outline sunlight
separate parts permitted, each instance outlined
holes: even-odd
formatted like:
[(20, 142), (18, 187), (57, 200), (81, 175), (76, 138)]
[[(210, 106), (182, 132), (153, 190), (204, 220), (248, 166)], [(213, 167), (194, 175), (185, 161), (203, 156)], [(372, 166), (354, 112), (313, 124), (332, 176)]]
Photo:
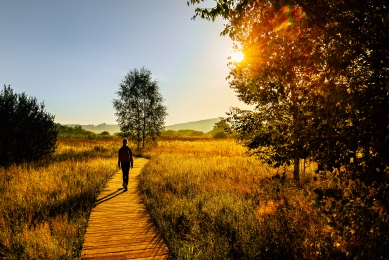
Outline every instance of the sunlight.
[(240, 51), (234, 51), (231, 56), (231, 60), (235, 62), (241, 62), (243, 59), (244, 58), (244, 54)]

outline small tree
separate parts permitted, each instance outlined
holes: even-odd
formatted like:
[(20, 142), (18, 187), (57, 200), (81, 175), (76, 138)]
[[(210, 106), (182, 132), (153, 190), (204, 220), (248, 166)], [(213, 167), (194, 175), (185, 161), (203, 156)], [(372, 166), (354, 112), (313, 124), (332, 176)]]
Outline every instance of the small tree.
[(207, 135), (209, 135), (215, 138), (224, 138), (231, 137), (233, 136), (233, 132), (230, 125), (227, 123), (225, 119), (223, 119), (220, 121), (215, 123), (212, 130), (207, 133)]
[(3, 89), (0, 93), (0, 157), (0, 165), (6, 166), (12, 163), (20, 163), (24, 161), (33, 161), (50, 155), (55, 151), (55, 147), (58, 131), (54, 121), (54, 116), (46, 112), (43, 103), (38, 103), (36, 98), (27, 96), (25, 93), (20, 94), (14, 93), (10, 86), (6, 87), (5, 84)]
[(117, 93), (119, 98), (113, 100), (113, 105), (116, 111), (115, 115), (118, 117), (117, 121), (120, 127), (122, 137), (123, 136), (128, 136), (133, 142), (137, 144), (138, 150), (142, 144), (142, 149), (147, 144), (155, 145), (158, 137), (163, 129), (165, 123), (165, 119), (167, 115), (166, 108), (163, 104), (163, 99), (159, 91), (157, 81), (152, 79), (150, 71), (144, 67), (139, 70), (135, 69), (129, 71), (120, 85), (120, 89)]

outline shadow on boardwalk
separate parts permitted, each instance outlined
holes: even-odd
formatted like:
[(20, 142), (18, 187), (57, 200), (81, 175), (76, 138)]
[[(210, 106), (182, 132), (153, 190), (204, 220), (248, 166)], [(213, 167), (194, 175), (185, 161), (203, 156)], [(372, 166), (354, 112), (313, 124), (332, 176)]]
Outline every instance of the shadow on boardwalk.
[(97, 200), (94, 208), (89, 219), (81, 256), (82, 259), (168, 259), (169, 251), (158, 231), (155, 227), (146, 209), (142, 203), (140, 196), (137, 191), (138, 181), (137, 177), (147, 160), (142, 158), (137, 158), (134, 163), (134, 167), (130, 173), (130, 180), (127, 192), (121, 187), (122, 183), (121, 172), (116, 173), (110, 181)]
[(124, 188), (120, 188), (118, 189), (117, 190), (117, 191), (111, 193), (101, 198), (96, 200), (96, 202), (94, 206), (95, 207), (100, 204), (108, 201), (111, 199), (116, 198), (114, 197), (118, 196), (123, 193), (127, 191), (124, 190)]

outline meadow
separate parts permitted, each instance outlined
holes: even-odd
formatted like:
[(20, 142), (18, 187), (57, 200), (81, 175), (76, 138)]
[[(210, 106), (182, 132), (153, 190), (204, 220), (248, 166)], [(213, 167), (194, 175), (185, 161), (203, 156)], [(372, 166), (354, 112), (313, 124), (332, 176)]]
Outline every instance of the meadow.
[[(246, 155), (246, 150), (231, 139), (197, 138), (159, 140), (158, 147), (134, 153), (150, 159), (140, 175), (139, 190), (150, 213), (175, 259), (338, 259), (346, 257), (343, 253), (344, 242), (331, 238), (331, 230), (317, 213), (312, 205), (314, 197), (312, 190), (317, 187), (331, 187), (325, 178), (314, 174), (315, 164), (307, 162), (301, 182), (292, 181), (292, 169), (286, 168), (273, 169)], [(121, 143), (120, 138), (78, 139), (63, 138), (58, 140), (55, 154), (50, 158), (31, 164), (15, 165), (7, 169), (0, 168), (0, 258), (11, 259), (79, 259), (88, 218), (98, 195), (109, 179), (117, 170), (117, 150)]]
[(120, 145), (120, 139), (58, 139), (56, 153), (50, 158), (30, 164), (15, 165), (7, 169), (0, 168), (0, 258), (9, 259), (77, 259), (80, 255), (85, 231), (89, 215), (97, 197), (109, 178), (117, 171), (117, 150)]
[(331, 235), (331, 229), (316, 212), (313, 206), (314, 198), (312, 190), (319, 186), (324, 187), (332, 186), (325, 178), (314, 174), (315, 165), (308, 162), (302, 180), (297, 183), (292, 180), (292, 168), (273, 169), (246, 155), (246, 150), (230, 139), (160, 140), (159, 146), (143, 154), (151, 159), (142, 172), (139, 187), (151, 216), (161, 232), (174, 258), (179, 259), (337, 259), (346, 258), (343, 249), (344, 243), (339, 240), (334, 240)]

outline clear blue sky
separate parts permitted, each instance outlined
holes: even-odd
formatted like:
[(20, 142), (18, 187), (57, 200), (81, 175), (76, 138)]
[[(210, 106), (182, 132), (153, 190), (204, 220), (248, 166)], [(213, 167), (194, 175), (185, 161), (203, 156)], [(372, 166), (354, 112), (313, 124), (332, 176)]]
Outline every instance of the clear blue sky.
[[(231, 54), (232, 42), (229, 38), (220, 36), (225, 21), (219, 20), (212, 22), (199, 19), (191, 20), (195, 6), (188, 7), (185, 0), (45, 0), (0, 0), (0, 85), (10, 85), (16, 93), (24, 92), (44, 102), (47, 111), (55, 115), (55, 121), (62, 124), (116, 124), (112, 100), (117, 97), (115, 93), (126, 73), (135, 68), (147, 67), (151, 71), (154, 79), (158, 80), (161, 93), (165, 100), (164, 104), (168, 107), (167, 125), (224, 116), (231, 106), (245, 107), (236, 97), (225, 78), (228, 74), (227, 57)], [(215, 1), (209, 1), (208, 5), (212, 6)]]

